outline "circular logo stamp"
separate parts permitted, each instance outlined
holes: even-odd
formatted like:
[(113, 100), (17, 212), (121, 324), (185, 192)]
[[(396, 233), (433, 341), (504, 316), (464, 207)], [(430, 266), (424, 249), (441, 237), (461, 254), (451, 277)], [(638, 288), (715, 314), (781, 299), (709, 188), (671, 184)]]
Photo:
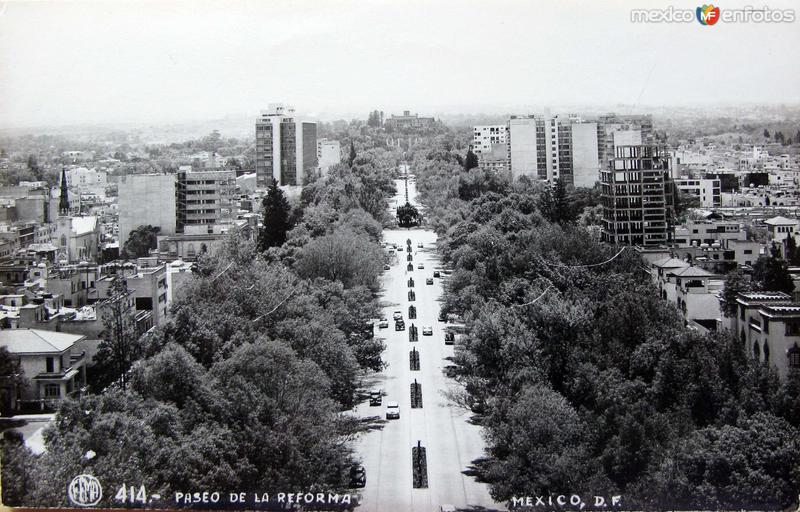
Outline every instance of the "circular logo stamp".
[(98, 479), (91, 475), (87, 474), (82, 474), (75, 477), (68, 486), (68, 496), (71, 502), (76, 505), (86, 507), (97, 505), (102, 497), (102, 487)]

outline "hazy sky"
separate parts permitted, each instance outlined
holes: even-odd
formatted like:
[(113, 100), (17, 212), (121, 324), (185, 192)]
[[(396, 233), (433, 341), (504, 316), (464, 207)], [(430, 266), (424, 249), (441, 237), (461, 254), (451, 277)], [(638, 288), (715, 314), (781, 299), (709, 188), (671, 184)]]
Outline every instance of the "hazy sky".
[[(0, 2), (0, 127), (111, 121), (153, 122), (204, 119), (249, 113), (254, 116), (271, 101), (293, 104), (299, 112), (315, 115), (361, 112), (377, 107), (391, 113), (406, 108), (424, 113), (474, 106), (476, 113), (487, 110), (481, 107), (576, 103), (658, 105), (716, 102), (800, 103), (800, 23), (765, 24), (631, 23), (630, 8), (664, 8), (670, 1), (553, 1), (515, 0), (453, 1), (285, 0), (205, 2), (161, 0), (150, 2)], [(744, 2), (725, 1), (722, 9), (752, 5), (794, 9), (800, 18), (800, 5), (790, 1)], [(695, 9), (699, 3), (673, 2), (675, 8)]]

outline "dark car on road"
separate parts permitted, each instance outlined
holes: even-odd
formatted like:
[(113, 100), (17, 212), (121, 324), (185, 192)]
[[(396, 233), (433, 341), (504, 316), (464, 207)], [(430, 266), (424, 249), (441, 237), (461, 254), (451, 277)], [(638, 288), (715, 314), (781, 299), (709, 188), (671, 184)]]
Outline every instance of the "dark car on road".
[(395, 321), (395, 330), (397, 331), (401, 331), (405, 330), (405, 325), (403, 320), (401, 319)]
[(447, 320), (447, 316), (445, 312), (444, 311), (440, 311), (438, 316), (438, 320), (444, 322), (448, 321)]
[(426, 284), (428, 285), (432, 285), (434, 281), (433, 282), (433, 278), (427, 278), (426, 280)]
[(440, 272), (438, 271), (434, 271), (433, 276), (435, 278), (440, 278)]
[(350, 487), (356, 488), (365, 487), (366, 483), (366, 474), (365, 469), (363, 466), (356, 464), (351, 467), (350, 472)]
[(454, 345), (455, 336), (453, 332), (446, 332), (445, 335), (445, 344), (448, 345)]
[(372, 406), (380, 406), (382, 403), (382, 394), (381, 390), (372, 390), (370, 393), (369, 401), (369, 405)]

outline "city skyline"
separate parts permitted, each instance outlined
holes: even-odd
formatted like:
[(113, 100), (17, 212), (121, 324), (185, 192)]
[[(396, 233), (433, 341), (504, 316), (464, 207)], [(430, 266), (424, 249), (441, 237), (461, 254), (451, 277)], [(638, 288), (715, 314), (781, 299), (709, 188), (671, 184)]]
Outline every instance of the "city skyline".
[[(800, 71), (788, 64), (789, 49), (800, 43), (796, 22), (759, 24), (632, 23), (631, 8), (665, 8), (656, 2), (610, 2), (603, 5), (502, 3), (440, 2), (431, 5), (414, 2), (210, 2), (169, 2), (49, 3), (6, 2), (0, 19), (0, 128), (73, 124), (167, 122), (249, 115), (277, 100), (298, 106), (311, 118), (328, 119), (378, 108), (398, 114), (407, 108), (429, 116), (474, 104), (478, 110), (517, 110), (527, 105), (624, 104), (641, 111), (651, 105), (790, 104), (799, 103)], [(795, 8), (789, 2), (770, 2), (769, 9)], [(726, 2), (722, 9), (743, 8), (746, 2)]]

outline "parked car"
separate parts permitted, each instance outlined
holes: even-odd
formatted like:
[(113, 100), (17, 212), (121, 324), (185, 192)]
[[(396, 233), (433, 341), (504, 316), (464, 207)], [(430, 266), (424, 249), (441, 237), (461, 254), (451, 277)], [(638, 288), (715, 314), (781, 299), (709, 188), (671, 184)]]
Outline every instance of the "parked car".
[(443, 504), (441, 505), (440, 506), (440, 512), (457, 512), (457, 510), (455, 506), (450, 504)]
[(443, 310), (440, 310), (438, 318), (439, 321), (446, 322), (447, 320), (447, 316)]
[(384, 317), (382, 317), (379, 322), (379, 328), (388, 328), (389, 322), (388, 324), (388, 319)]
[(426, 281), (426, 285), (433, 285), (433, 278), (427, 278)]
[(423, 244), (422, 243), (418, 243), (417, 246), (417, 248), (423, 248)]
[(370, 392), (369, 401), (369, 406), (380, 406), (382, 402), (382, 392), (379, 388)]
[(424, 269), (424, 265), (423, 263), (419, 263), (417, 267), (419, 269)]
[(401, 311), (398, 310), (393, 312), (393, 319), (396, 320), (401, 320), (403, 319), (403, 315)]
[(405, 325), (403, 320), (401, 319), (395, 321), (395, 330), (397, 331), (401, 331), (405, 330)]
[(350, 487), (356, 488), (359, 487), (365, 487), (366, 483), (366, 475), (365, 468), (360, 465), (356, 464), (351, 466), (350, 473)]
[(430, 326), (424, 326), (422, 330), (422, 334), (426, 336), (431, 336), (432, 334), (432, 327)]
[(454, 345), (455, 336), (453, 332), (446, 332), (445, 335), (445, 344), (448, 345)]
[(394, 401), (387, 402), (386, 411), (385, 415), (386, 419), (400, 419), (400, 413), (399, 406), (398, 402)]
[(390, 265), (386, 264), (384, 266), (384, 270), (388, 271), (391, 268)]
[(434, 271), (433, 276), (435, 278), (440, 278), (440, 272), (438, 271)]

